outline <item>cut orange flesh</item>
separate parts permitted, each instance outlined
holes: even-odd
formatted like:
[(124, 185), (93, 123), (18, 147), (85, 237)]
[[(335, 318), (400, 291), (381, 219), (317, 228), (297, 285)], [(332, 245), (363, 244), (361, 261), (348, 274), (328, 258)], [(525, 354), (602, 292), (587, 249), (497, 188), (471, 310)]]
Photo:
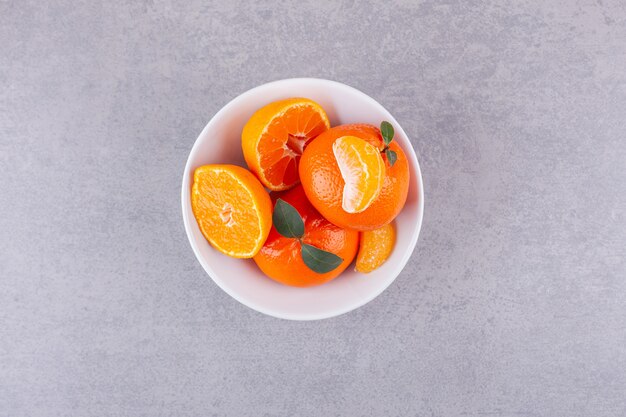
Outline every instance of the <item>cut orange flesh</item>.
[(254, 175), (244, 168), (232, 165), (206, 165), (197, 168), (194, 173), (194, 180), (191, 193), (192, 210), (202, 233), (212, 246), (224, 254), (238, 258), (250, 258), (256, 255), (264, 244), (272, 225), (272, 205), (269, 195)]
[(330, 127), (328, 117), (320, 105), (309, 99), (303, 98), (291, 98), (268, 104), (254, 113), (243, 128), (242, 137), (242, 147), (245, 159), (251, 171), (255, 173), (264, 186), (274, 191), (279, 191), (289, 189), (299, 183), (298, 165), (302, 152), (309, 141)]
[(385, 176), (385, 165), (378, 149), (363, 139), (353, 136), (344, 136), (335, 140), (333, 144), (333, 152), (342, 177), (345, 183), (343, 190), (342, 209), (349, 213), (360, 213), (369, 207), (379, 194), (382, 188)]

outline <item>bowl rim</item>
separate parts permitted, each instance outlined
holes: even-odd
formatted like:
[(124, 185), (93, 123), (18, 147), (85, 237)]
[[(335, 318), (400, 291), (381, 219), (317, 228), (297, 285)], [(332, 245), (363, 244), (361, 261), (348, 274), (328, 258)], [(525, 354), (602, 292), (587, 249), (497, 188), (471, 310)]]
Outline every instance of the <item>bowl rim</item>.
[[(248, 308), (276, 318), (299, 321), (311, 321), (336, 317), (361, 307), (374, 299), (384, 292), (397, 278), (408, 262), (414, 251), (418, 240), (422, 225), (424, 212), (424, 186), (420, 166), (414, 149), (407, 134), (389, 111), (376, 100), (360, 90), (340, 82), (321, 78), (307, 77), (274, 80), (254, 87), (236, 96), (214, 114), (195, 140), (187, 158), (183, 172), (181, 191), (181, 205), (183, 221), (186, 235), (196, 258), (215, 284), (230, 296)], [(356, 301), (336, 309), (322, 313), (301, 315), (297, 314), (286, 314), (244, 299), (220, 283), (214, 270), (201, 255), (200, 250), (192, 236), (190, 220), (192, 220), (187, 213), (187, 207), (190, 203), (190, 166), (200, 146), (200, 139), (205, 136), (222, 114), (226, 113), (236, 106), (248, 96), (259, 90), (266, 89), (279, 84), (290, 83), (301, 83), (303, 82), (311, 82), (330, 85), (335, 88), (349, 91), (358, 95), (363, 99), (380, 108), (388, 116), (389, 120), (409, 141), (410, 147), (405, 152), (416, 176), (416, 181), (418, 189), (418, 206), (416, 226), (413, 231), (409, 244), (405, 249), (402, 259), (396, 266), (391, 274), (393, 278), (389, 280), (387, 284), (371, 294)]]

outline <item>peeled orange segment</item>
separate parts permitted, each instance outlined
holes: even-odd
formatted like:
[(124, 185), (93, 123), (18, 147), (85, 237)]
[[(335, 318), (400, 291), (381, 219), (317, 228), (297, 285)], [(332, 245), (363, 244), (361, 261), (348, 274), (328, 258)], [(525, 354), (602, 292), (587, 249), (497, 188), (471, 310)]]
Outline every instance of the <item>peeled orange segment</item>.
[(272, 205), (269, 195), (254, 175), (244, 168), (232, 165), (206, 165), (197, 168), (194, 173), (194, 179), (191, 194), (192, 210), (202, 233), (212, 246), (224, 254), (238, 258), (250, 258), (256, 255), (264, 244), (272, 225)]
[(353, 136), (344, 136), (337, 138), (333, 144), (333, 153), (337, 162), (341, 175), (345, 183), (343, 190), (342, 209), (349, 213), (360, 213), (369, 207), (379, 194), (382, 188), (385, 176), (385, 165), (378, 149), (363, 139)]
[(394, 226), (390, 223), (378, 229), (370, 231), (361, 232), (360, 239), (360, 247), (357, 257), (355, 270), (358, 272), (368, 273), (380, 267), (389, 257), (393, 249), (395, 243), (396, 235)]
[(310, 99), (302, 98), (292, 98), (268, 104), (254, 113), (243, 128), (242, 137), (242, 148), (246, 162), (251, 170), (268, 189), (278, 191), (289, 189), (299, 182), (298, 166), (301, 155), (308, 142), (321, 133), (329, 129), (330, 125), (327, 115), (320, 105)]

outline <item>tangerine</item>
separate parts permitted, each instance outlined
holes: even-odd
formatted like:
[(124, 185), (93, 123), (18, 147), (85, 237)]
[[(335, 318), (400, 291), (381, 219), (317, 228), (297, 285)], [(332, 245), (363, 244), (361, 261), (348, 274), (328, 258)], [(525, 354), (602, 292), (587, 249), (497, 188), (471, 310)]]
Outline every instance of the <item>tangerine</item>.
[(364, 231), (377, 229), (391, 222), (400, 212), (406, 201), (409, 185), (409, 165), (406, 155), (396, 141), (390, 142), (389, 149), (396, 153), (397, 159), (392, 166), (384, 153), (380, 154), (384, 162), (385, 172), (382, 188), (374, 200), (361, 212), (347, 212), (342, 205), (346, 183), (337, 157), (333, 151), (333, 145), (346, 136), (360, 138), (372, 145), (381, 153), (384, 148), (384, 142), (378, 127), (366, 124), (350, 124), (334, 127), (322, 133), (308, 144), (300, 161), (299, 172), (303, 188), (310, 202), (324, 217), (337, 226), (354, 230)]
[(298, 166), (302, 152), (309, 141), (330, 127), (329, 121), (325, 112), (319, 104), (307, 98), (291, 98), (270, 103), (255, 112), (244, 126), (242, 133), (242, 148), (245, 160), (250, 169), (268, 189), (275, 191), (285, 190), (295, 186), (299, 181)]
[(195, 168), (191, 193), (192, 210), (202, 233), (212, 246), (224, 254), (238, 258), (250, 258), (257, 254), (268, 236), (272, 222), (272, 204), (269, 195), (255, 176), (247, 170), (239, 166), (215, 164), (202, 166)]
[(298, 211), (304, 222), (304, 234), (302, 238), (302, 242), (339, 256), (342, 260), (341, 264), (332, 271), (324, 273), (317, 273), (312, 270), (304, 263), (301, 252), (301, 244), (298, 239), (284, 237), (272, 226), (270, 233), (262, 248), (253, 259), (262, 271), (269, 277), (276, 281), (289, 286), (304, 287), (319, 285), (334, 279), (349, 266), (357, 253), (359, 236), (358, 232), (344, 229), (334, 225), (325, 219), (308, 201), (302, 186), (298, 186), (290, 190), (282, 193), (272, 193), (272, 199), (274, 203), (279, 198), (290, 204)]

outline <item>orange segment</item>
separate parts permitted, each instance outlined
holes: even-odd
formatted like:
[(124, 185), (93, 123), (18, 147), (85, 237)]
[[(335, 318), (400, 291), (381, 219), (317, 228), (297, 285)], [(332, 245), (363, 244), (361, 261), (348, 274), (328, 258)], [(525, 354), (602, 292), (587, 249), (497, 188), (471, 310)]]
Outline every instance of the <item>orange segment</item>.
[(357, 257), (355, 270), (358, 272), (368, 273), (380, 267), (389, 257), (393, 249), (395, 242), (395, 229), (391, 223), (377, 229), (370, 231), (361, 232), (360, 239), (360, 248)]
[(343, 190), (342, 207), (347, 213), (358, 213), (367, 209), (380, 193), (383, 185), (385, 174), (385, 166), (379, 150), (369, 143), (362, 139), (354, 136), (345, 136), (337, 138), (333, 144), (333, 152), (342, 177), (345, 183)]
[(301, 155), (308, 142), (321, 133), (329, 129), (330, 125), (327, 115), (320, 105), (310, 99), (302, 98), (291, 98), (268, 104), (254, 113), (243, 128), (242, 137), (242, 147), (245, 159), (251, 171), (255, 173), (261, 182), (271, 190), (277, 191), (289, 189), (299, 182), (298, 166)]
[(194, 173), (194, 179), (191, 194), (192, 210), (202, 233), (212, 246), (224, 254), (238, 258), (250, 258), (256, 255), (264, 244), (272, 225), (272, 205), (269, 195), (254, 175), (245, 169), (234, 165), (206, 165), (197, 168)]

